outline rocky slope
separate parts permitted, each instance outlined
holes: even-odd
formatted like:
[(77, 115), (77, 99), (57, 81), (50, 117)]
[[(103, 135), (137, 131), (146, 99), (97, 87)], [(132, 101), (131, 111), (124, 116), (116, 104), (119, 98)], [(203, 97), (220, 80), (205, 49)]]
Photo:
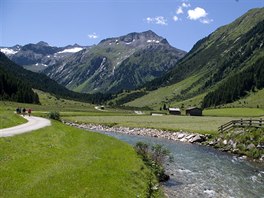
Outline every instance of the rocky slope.
[(61, 84), (72, 90), (80, 92), (87, 92), (91, 93), (100, 92), (108, 92), (112, 93), (117, 92), (123, 89), (133, 89), (151, 80), (161, 76), (175, 66), (176, 62), (184, 56), (185, 52), (170, 46), (167, 40), (150, 31), (140, 33), (131, 33), (124, 36), (102, 40), (99, 44), (90, 48), (76, 53), (61, 63), (56, 64), (44, 70), (43, 73), (44, 73)]

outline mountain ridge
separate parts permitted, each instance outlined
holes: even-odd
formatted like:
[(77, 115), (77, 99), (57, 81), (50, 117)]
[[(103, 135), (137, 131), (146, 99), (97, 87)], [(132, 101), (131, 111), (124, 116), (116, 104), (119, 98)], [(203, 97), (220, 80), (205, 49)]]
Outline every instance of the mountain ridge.
[[(146, 89), (150, 94), (153, 90), (158, 95), (159, 89), (167, 87), (175, 87), (173, 93), (167, 93), (164, 97), (164, 91), (162, 96), (158, 96), (160, 98), (159, 102), (151, 103), (146, 104), (143, 100), (148, 101), (147, 96), (129, 103), (126, 105), (135, 106), (140, 106), (140, 103), (158, 108), (161, 105), (165, 103), (173, 105), (185, 101), (190, 100), (199, 96), (199, 101), (195, 99), (193, 100), (197, 102), (190, 105), (201, 106), (203, 99), (208, 92), (216, 89), (225, 80), (254, 64), (259, 58), (263, 58), (263, 42), (264, 38), (262, 33), (263, 29), (261, 24), (264, 19), (264, 8), (258, 8), (249, 11), (228, 25), (219, 28), (214, 32), (197, 42), (191, 50), (177, 64), (172, 70), (163, 76), (152, 81), (141, 87)], [(193, 80), (190, 80), (191, 84), (182, 88), (178, 88), (177, 85), (183, 81), (187, 82), (189, 78)], [(194, 81), (193, 79), (192, 76), (196, 76)]]
[[(108, 93), (115, 93), (125, 89), (132, 89), (148, 81), (160, 76), (169, 70), (181, 58), (185, 55), (185, 52), (170, 46), (166, 39), (149, 30), (141, 33), (134, 32), (123, 36), (104, 39), (95, 46), (77, 53), (64, 62), (45, 69), (43, 72), (61, 84), (72, 90), (80, 92), (91, 93), (101, 92)], [(155, 61), (150, 59), (155, 57)], [(146, 65), (146, 59), (148, 59), (148, 63)], [(145, 77), (143, 73), (148, 75)], [(125, 82), (129, 79), (129, 83)], [(127, 74), (131, 74), (128, 77)]]
[(29, 70), (36, 72), (40, 72), (45, 69), (45, 68), (53, 65), (68, 57), (72, 54), (76, 52), (80, 51), (84, 49), (89, 48), (89, 46), (81, 46), (77, 44), (72, 45), (68, 45), (64, 47), (60, 47), (50, 46), (47, 42), (41, 41), (37, 42), (39, 43), (33, 44), (35, 43), (30, 43), (23, 46), (19, 45), (16, 45), (12, 47), (0, 47), (0, 51), (4, 53), (11, 60)]

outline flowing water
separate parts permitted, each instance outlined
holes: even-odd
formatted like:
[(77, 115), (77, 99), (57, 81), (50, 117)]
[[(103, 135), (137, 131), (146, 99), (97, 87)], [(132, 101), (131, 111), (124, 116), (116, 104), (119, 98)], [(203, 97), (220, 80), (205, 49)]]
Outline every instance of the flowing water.
[(134, 145), (139, 141), (143, 141), (152, 144), (160, 144), (169, 149), (174, 157), (174, 162), (167, 164), (166, 171), (170, 176), (171, 179), (167, 182), (163, 184), (164, 191), (168, 197), (175, 197), (194, 198), (199, 197), (206, 198), (213, 197), (226, 198), (230, 197), (247, 198), (264, 198), (264, 164), (255, 163), (240, 159), (230, 154), (221, 152), (209, 147), (167, 140), (148, 137), (125, 135), (126, 134), (103, 132), (108, 135), (109, 135), (133, 145)]

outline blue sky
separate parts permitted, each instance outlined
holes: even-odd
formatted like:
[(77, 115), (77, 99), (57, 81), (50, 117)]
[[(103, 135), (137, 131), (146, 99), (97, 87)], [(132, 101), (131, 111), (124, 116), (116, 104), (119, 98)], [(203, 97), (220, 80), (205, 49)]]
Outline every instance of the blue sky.
[(189, 51), (196, 42), (214, 31), (219, 27), (229, 23), (245, 13), (250, 9), (260, 7), (264, 7), (264, 0), (0, 0), (0, 46), (11, 46), (18, 44), (36, 43), (40, 41), (45, 41), (54, 46), (63, 46), (76, 43), (83, 45), (91, 45), (99, 43), (102, 39), (124, 35), (133, 32), (140, 32), (148, 30), (152, 30), (161, 36), (167, 39), (171, 45), (177, 48)]

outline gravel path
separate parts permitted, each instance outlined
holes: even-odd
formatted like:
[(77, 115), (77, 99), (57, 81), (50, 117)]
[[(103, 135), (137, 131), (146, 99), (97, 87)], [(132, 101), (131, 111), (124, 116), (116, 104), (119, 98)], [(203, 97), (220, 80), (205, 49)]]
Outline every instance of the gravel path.
[(50, 120), (44, 118), (32, 116), (25, 116), (24, 118), (28, 120), (28, 122), (24, 124), (19, 125), (14, 127), (2, 129), (0, 129), (0, 137), (4, 137), (13, 136), (19, 134), (30, 132), (34, 130), (35, 130), (48, 126), (52, 125), (51, 124)]

